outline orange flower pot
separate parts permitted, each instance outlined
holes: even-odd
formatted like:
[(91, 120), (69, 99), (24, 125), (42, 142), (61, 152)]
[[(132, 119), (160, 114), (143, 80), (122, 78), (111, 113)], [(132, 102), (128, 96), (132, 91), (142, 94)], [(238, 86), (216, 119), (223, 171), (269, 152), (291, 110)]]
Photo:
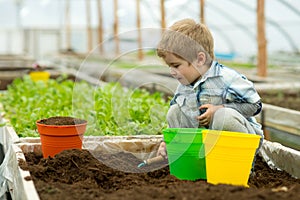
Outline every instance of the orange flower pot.
[(83, 120), (82, 119), (80, 124), (68, 125), (51, 125), (43, 124), (41, 119), (36, 122), (38, 132), (39, 132), (40, 136), (43, 156), (44, 158), (53, 157), (57, 154), (64, 150), (73, 149), (82, 149), (82, 141), (85, 130), (86, 132), (87, 121)]

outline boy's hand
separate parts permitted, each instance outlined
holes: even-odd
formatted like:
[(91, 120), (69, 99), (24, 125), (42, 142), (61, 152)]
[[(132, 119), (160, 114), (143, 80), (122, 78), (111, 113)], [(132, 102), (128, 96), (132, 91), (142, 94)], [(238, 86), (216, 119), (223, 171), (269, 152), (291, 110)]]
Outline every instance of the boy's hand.
[(197, 120), (199, 121), (200, 125), (207, 126), (209, 126), (213, 116), (216, 110), (225, 106), (221, 105), (216, 105), (208, 104), (204, 104), (199, 107), (200, 111), (202, 109), (206, 109), (206, 112), (202, 114), (199, 116), (197, 116)]
[(158, 149), (157, 156), (161, 156), (165, 158), (166, 159), (167, 159), (166, 144), (165, 142), (161, 142), (159, 148)]

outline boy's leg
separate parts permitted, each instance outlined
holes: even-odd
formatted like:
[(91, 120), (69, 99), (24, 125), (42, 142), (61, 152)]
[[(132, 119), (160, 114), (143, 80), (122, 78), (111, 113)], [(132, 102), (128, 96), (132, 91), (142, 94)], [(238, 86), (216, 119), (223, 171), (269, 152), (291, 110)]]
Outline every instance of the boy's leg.
[(256, 134), (256, 130), (252, 127), (249, 121), (242, 115), (237, 111), (231, 108), (220, 108), (215, 112), (211, 125), (211, 129), (216, 130), (220, 130), (238, 132), (248, 133), (252, 134)]
[(196, 124), (195, 122), (196, 120), (193, 121), (189, 118), (183, 113), (178, 105), (179, 104), (173, 104), (169, 109), (167, 115), (167, 119), (169, 128), (198, 128), (198, 123)]

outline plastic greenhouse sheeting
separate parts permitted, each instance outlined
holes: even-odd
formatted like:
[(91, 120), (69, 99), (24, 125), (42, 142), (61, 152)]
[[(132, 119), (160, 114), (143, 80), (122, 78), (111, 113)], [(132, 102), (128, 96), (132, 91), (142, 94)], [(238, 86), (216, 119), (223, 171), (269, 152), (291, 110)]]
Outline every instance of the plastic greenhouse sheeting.
[[(248, 1), (230, 0), (226, 1), (214, 0), (205, 1), (204, 11), (205, 17), (205, 22), (211, 30), (215, 39), (215, 46), (216, 54), (227, 56), (243, 54), (251, 55), (256, 55), (257, 50), (256, 35), (256, 15), (257, 1)], [(52, 29), (61, 32), (61, 16), (64, 16), (65, 8), (65, 1), (57, 0), (37, 2), (30, 0), (23, 0), (22, 3), (18, 4), (10, 0), (2, 0), (0, 3), (0, 18), (7, 19), (1, 22), (1, 27), (5, 28), (0, 39), (3, 43), (0, 51), (4, 51), (5, 47), (8, 46), (14, 51), (19, 51), (24, 48), (20, 47), (18, 43), (14, 44), (10, 41), (22, 40), (21, 34), (18, 38), (16, 31), (13, 35), (8, 29), (24, 27), (28, 30), (32, 27), (40, 28), (47, 27), (55, 27)], [(268, 49), (269, 53), (282, 51), (291, 52), (299, 52), (300, 42), (299, 34), (300, 30), (300, 1), (286, 0), (273, 0), (271, 1), (265, 1), (265, 12), (266, 38), (268, 42)], [(200, 21), (200, 10), (199, 1), (175, 0), (165, 0), (165, 17), (167, 27), (177, 20), (185, 18), (191, 18)], [(72, 47), (80, 52), (86, 52), (85, 37), (81, 36), (86, 34), (86, 25), (85, 0), (78, 0), (74, 1), (70, 1), (70, 13), (78, 13), (75, 15), (71, 15), (70, 20), (76, 31), (72, 31), (73, 42)], [(144, 0), (140, 2), (141, 15), (141, 26), (149, 28), (161, 28), (161, 12), (159, 0)], [(121, 1), (118, 3), (119, 29), (120, 33), (136, 30), (136, 1)], [(112, 51), (114, 45), (111, 36), (113, 31), (114, 7), (113, 1), (102, 1), (103, 13), (103, 26), (106, 51)], [(136, 33), (129, 37), (120, 37), (120, 41), (127, 45), (122, 45), (122, 50), (128, 51), (127, 47), (136, 49)], [(55, 42), (49, 41), (50, 38), (39, 35), (39, 39), (46, 39), (40, 42), (45, 46), (45, 52), (52, 48), (55, 49)], [(91, 25), (93, 28), (98, 26), (97, 9), (91, 9)], [(97, 1), (91, 1), (91, 8), (97, 8)], [(147, 37), (153, 39), (153, 34), (148, 31), (149, 34), (143, 35), (143, 38)], [(21, 12), (20, 19), (16, 18), (16, 12), (17, 8)], [(147, 39), (143, 39), (144, 45), (142, 46), (147, 47)], [(33, 10), (37, 10), (40, 12), (29, 12)], [(51, 39), (57, 38), (53, 34)], [(41, 34), (37, 30), (36, 34)], [(23, 5), (26, 10), (22, 9)], [(6, 35), (8, 31), (9, 36)]]

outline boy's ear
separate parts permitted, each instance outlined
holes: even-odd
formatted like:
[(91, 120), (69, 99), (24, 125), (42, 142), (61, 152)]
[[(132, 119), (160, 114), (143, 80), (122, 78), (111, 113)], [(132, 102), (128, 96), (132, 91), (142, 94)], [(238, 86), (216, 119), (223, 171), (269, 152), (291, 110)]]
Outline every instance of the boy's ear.
[(201, 52), (199, 52), (197, 56), (197, 62), (199, 66), (200, 64), (200, 66), (204, 65), (206, 61), (206, 57), (205, 53)]

